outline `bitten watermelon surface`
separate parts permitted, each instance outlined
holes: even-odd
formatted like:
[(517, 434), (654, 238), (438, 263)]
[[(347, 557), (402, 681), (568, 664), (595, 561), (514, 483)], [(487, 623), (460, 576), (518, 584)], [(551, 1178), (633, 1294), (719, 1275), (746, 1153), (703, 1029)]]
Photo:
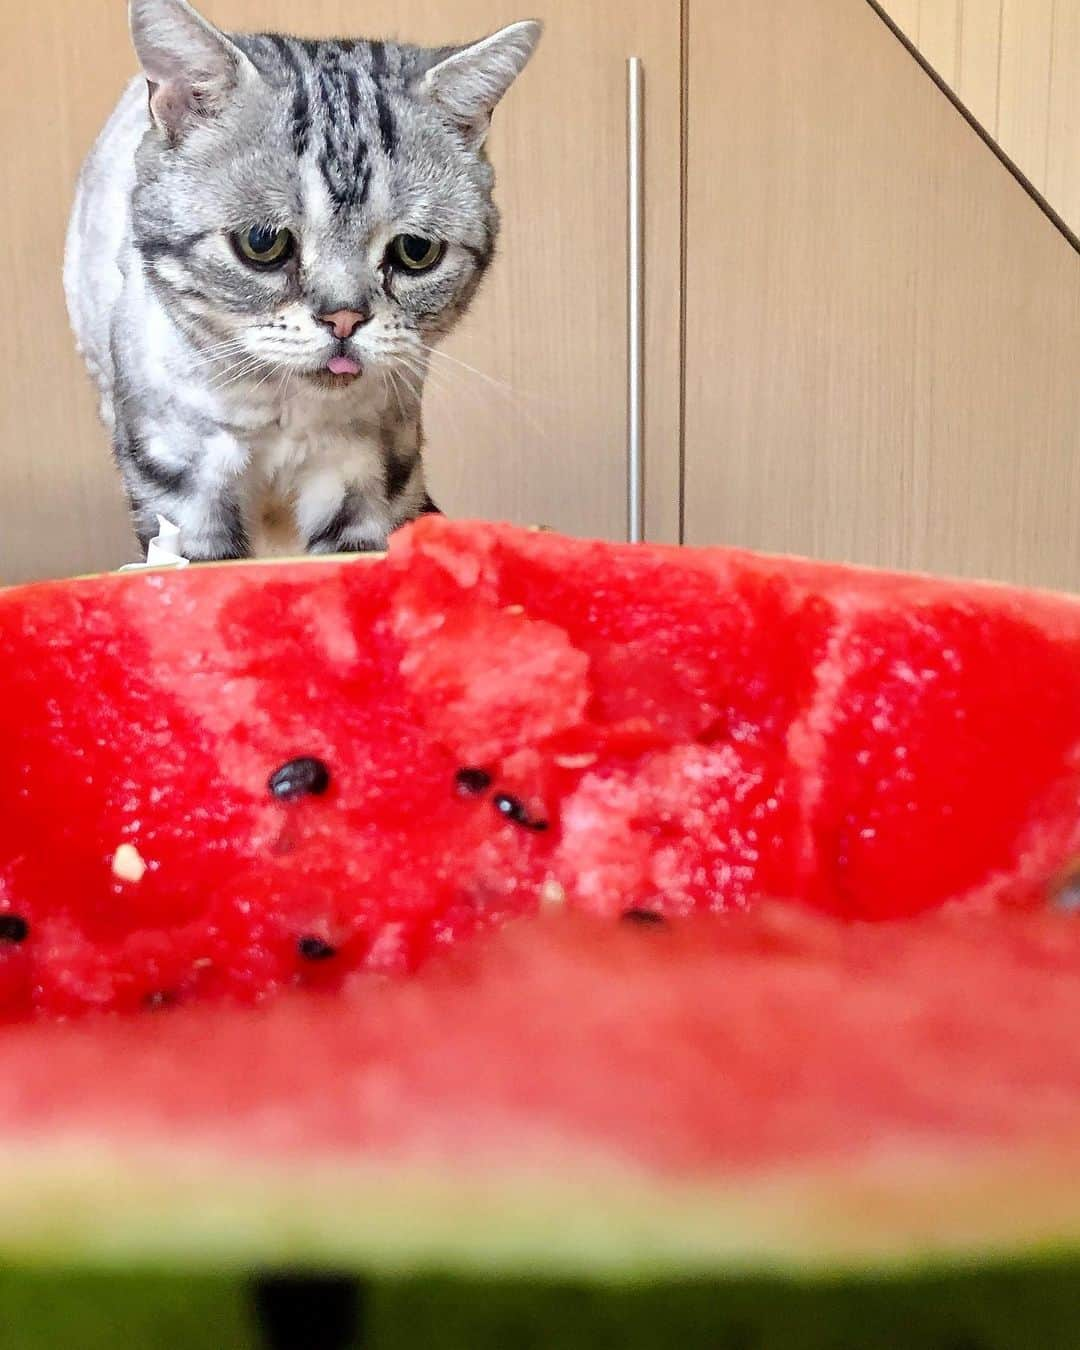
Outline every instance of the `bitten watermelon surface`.
[(369, 1346), (757, 1347), (761, 1350), (1068, 1350), (1080, 1344), (1080, 925), (1080, 601), (731, 552), (631, 548), (429, 518), (398, 536), (387, 559), (243, 565), (46, 584), (0, 594), (0, 1133), (8, 1168), (0, 1192), (0, 1347), (56, 1346), (77, 1325), (82, 1350), (115, 1344), (272, 1349), (289, 1342), (266, 1271), (301, 1270), (298, 1296), (341, 1318), (311, 1350), (356, 1350), (362, 1337), (354, 1280), (378, 1278)]
[[(0, 1011), (7, 1019), (213, 1000), (256, 1002), (290, 986), (338, 987), (355, 970), (397, 975), (417, 968), (435, 949), (556, 902), (608, 917), (636, 908), (671, 916), (749, 908), (765, 897), (794, 898), (853, 918), (891, 918), (950, 903), (1041, 902), (1080, 848), (1080, 606), (1071, 599), (720, 552), (618, 547), (432, 518), (403, 533), (387, 560), (216, 568), (35, 586), (0, 595), (0, 773), (8, 791), (0, 823), (0, 910), (12, 927), (0, 950)], [(295, 763), (314, 765), (319, 784), (279, 791)]]

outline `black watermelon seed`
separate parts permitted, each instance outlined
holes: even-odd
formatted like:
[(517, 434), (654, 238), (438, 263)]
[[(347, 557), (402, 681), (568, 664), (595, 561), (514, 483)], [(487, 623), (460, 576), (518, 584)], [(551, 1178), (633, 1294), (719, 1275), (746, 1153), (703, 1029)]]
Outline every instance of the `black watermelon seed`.
[(622, 918), (626, 922), (641, 926), (659, 926), (666, 923), (664, 916), (656, 912), (643, 909), (630, 909), (623, 914)]
[(297, 945), (298, 952), (303, 959), (314, 962), (323, 962), (333, 959), (337, 954), (337, 949), (322, 939), (315, 936), (307, 936), (300, 939)]
[(478, 796), (485, 792), (492, 784), (492, 775), (483, 769), (472, 767), (465, 767), (457, 771), (455, 778), (458, 791), (464, 796)]
[(497, 812), (513, 823), (526, 827), (530, 825), (531, 819), (524, 803), (517, 798), (508, 794), (500, 793), (494, 797), (493, 804)]
[(531, 818), (526, 805), (519, 799), (509, 794), (499, 793), (493, 799), (493, 804), (497, 812), (507, 820), (523, 828), (537, 832), (546, 832), (549, 828), (549, 823), (545, 820)]
[(302, 757), (285, 764), (270, 777), (268, 784), (270, 793), (277, 799), (286, 801), (297, 800), (306, 796), (319, 796), (326, 793), (330, 784), (330, 773), (325, 763), (317, 758)]
[(525, 804), (519, 799), (509, 794), (501, 793), (492, 798), (493, 804), (497, 812), (507, 820), (521, 827), (538, 833), (547, 831), (550, 827), (548, 821), (531, 817)]
[(176, 994), (169, 991), (158, 991), (147, 995), (144, 1001), (145, 1008), (151, 1011), (160, 1011), (175, 1006), (178, 1000)]
[(0, 942), (14, 944), (19, 944), (25, 941), (29, 934), (29, 923), (21, 916), (11, 913), (0, 915)]

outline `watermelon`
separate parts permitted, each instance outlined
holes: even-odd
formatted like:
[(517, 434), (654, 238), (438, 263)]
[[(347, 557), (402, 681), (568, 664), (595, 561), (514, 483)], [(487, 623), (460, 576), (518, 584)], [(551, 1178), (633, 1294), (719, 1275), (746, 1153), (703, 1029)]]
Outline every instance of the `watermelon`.
[[(440, 956), (405, 982), (364, 975), (345, 998), (290, 992), (261, 1010), (182, 1006), (167, 1014), (10, 1026), (4, 1034), (0, 1124), (8, 1170), (0, 1204), (4, 1319), (19, 1317), (16, 1345), (343, 1346), (734, 1346), (1010, 1350), (1074, 1346), (1080, 1321), (1080, 1196), (1075, 1185), (1080, 1154), (1080, 948), (1071, 914), (925, 915), (901, 924), (856, 924), (783, 905), (748, 914), (646, 926), (562, 915), (519, 921)], [(357, 1271), (371, 1279), (367, 1342), (357, 1335)], [(292, 1341), (281, 1326), (324, 1326)]]
[(629, 548), (430, 518), (396, 536), (388, 558), (228, 566), (44, 584), (0, 594), (0, 766), (7, 789), (0, 821), (0, 1132), (11, 1165), (0, 1200), (0, 1346), (81, 1345), (465, 1345), (1049, 1347), (1079, 1345), (1080, 945), (1080, 688), (1080, 603), (1070, 598), (719, 551)]

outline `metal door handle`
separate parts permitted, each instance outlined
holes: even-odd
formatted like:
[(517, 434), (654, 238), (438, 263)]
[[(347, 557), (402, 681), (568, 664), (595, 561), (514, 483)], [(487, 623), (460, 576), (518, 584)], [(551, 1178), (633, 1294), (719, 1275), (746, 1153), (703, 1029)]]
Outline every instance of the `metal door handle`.
[(641, 58), (631, 57), (628, 61), (627, 97), (628, 181), (628, 386), (627, 404), (628, 416), (627, 505), (629, 542), (639, 543), (644, 541), (644, 245), (644, 73)]

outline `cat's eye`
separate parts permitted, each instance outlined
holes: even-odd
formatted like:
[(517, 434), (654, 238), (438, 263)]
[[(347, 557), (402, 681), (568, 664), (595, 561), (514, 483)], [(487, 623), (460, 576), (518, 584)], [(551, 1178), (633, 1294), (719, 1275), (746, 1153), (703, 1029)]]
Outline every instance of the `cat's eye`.
[(295, 237), (289, 230), (260, 225), (235, 233), (232, 237), (233, 246), (243, 261), (258, 268), (273, 269), (283, 266), (295, 253)]
[(391, 260), (394, 265), (415, 273), (430, 271), (442, 258), (446, 248), (442, 242), (421, 236), (406, 234), (396, 237), (391, 246)]

